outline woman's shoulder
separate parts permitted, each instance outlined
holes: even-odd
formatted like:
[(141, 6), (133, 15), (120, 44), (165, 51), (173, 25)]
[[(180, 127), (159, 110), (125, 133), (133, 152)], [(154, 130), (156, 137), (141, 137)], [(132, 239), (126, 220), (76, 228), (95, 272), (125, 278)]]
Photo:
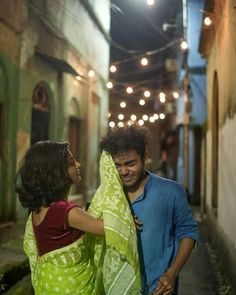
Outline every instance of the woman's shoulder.
[(50, 208), (54, 211), (55, 210), (66, 210), (70, 209), (74, 207), (78, 207), (79, 206), (74, 203), (65, 199), (63, 200), (59, 200), (51, 204)]

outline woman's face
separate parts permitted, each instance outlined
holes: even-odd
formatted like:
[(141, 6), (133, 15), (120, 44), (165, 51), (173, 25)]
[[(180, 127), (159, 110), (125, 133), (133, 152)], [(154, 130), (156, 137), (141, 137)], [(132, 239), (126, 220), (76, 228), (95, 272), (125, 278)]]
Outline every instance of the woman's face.
[(80, 170), (80, 163), (77, 162), (70, 151), (69, 150), (68, 157), (68, 174), (70, 178), (74, 184), (78, 184), (79, 183), (81, 179)]

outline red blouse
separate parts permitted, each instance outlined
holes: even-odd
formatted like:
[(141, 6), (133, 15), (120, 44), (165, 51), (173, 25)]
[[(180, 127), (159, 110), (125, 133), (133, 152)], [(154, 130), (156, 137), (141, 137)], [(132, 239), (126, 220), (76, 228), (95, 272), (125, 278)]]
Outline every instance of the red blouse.
[(53, 203), (49, 208), (42, 222), (38, 225), (34, 224), (33, 217), (32, 221), (34, 232), (36, 238), (36, 242), (39, 254), (41, 256), (48, 252), (61, 248), (70, 244), (79, 239), (83, 235), (82, 231), (72, 228), (68, 227), (68, 221), (67, 223), (68, 214), (69, 210), (75, 207), (79, 207), (77, 205), (71, 202), (64, 200), (60, 200), (60, 201)]

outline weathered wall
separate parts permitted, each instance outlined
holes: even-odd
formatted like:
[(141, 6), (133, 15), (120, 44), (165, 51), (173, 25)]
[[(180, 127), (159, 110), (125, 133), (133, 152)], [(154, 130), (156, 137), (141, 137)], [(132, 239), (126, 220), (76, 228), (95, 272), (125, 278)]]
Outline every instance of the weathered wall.
[[(3, 150), (0, 159), (0, 220), (11, 220), (15, 218), (24, 218), (26, 214), (17, 201), (13, 189), (13, 183), (17, 165), (30, 144), (31, 130), (32, 94), (37, 83), (44, 82), (50, 94), (51, 113), (49, 139), (68, 140), (69, 117), (75, 117), (81, 122), (80, 135), (80, 158), (85, 174), (85, 193), (96, 190), (98, 180), (98, 157), (97, 148), (101, 135), (105, 134), (107, 126), (108, 96), (106, 85), (109, 69), (109, 45), (93, 20), (80, 1), (76, 0), (67, 1), (57, 0), (52, 1), (18, 0), (9, 1), (3, 0), (0, 4), (0, 102), (4, 104), (3, 132), (2, 143)], [(106, 32), (109, 33), (110, 25), (110, 18), (109, 1), (93, 0), (90, 5)], [(53, 57), (71, 66), (75, 71), (81, 75), (82, 79), (78, 81), (72, 74), (61, 71), (56, 65), (51, 64), (37, 53), (39, 53)], [(87, 74), (92, 69), (96, 75), (90, 79)], [(95, 109), (93, 105), (94, 97), (97, 97), (97, 104)], [(94, 123), (94, 116), (98, 118)], [(94, 130), (100, 131), (94, 134)]]
[[(236, 240), (235, 223), (236, 201), (235, 195), (236, 187), (236, 157), (235, 153), (236, 147), (236, 138), (235, 134), (236, 124), (236, 86), (235, 82), (236, 60), (236, 36), (235, 32), (236, 12), (234, 8), (234, 1), (217, 1), (217, 6), (215, 9), (215, 18), (218, 22), (215, 39), (208, 57), (207, 80), (208, 121), (206, 144), (206, 200), (208, 216), (210, 219), (210, 224), (213, 229), (209, 234), (213, 240), (217, 240), (217, 244), (226, 266), (230, 271), (232, 279), (235, 283), (236, 270), (235, 272)], [(213, 147), (212, 138), (213, 123), (212, 116), (212, 112), (217, 102), (214, 93), (214, 76), (218, 75), (218, 96), (219, 100), (218, 109), (218, 120), (219, 124), (218, 137), (218, 184), (212, 184), (212, 151)], [(212, 205), (212, 195), (213, 185), (217, 185), (218, 191), (218, 203), (217, 214), (213, 214)]]

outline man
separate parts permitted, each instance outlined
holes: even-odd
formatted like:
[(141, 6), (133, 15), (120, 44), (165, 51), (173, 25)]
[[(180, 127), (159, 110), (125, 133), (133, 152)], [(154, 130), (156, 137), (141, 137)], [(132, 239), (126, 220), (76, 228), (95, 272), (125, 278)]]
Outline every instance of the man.
[(144, 169), (145, 163), (147, 159), (147, 150), (148, 138), (145, 129), (133, 126), (116, 129), (103, 138), (100, 145), (101, 149), (106, 151), (111, 154), (122, 182), (127, 197), (130, 202), (131, 209), (136, 217), (142, 222), (143, 227), (138, 236), (139, 242), (139, 256), (141, 268), (143, 294), (165, 295), (178, 294), (178, 277), (181, 270), (188, 258), (198, 238), (198, 231), (196, 223), (192, 216), (191, 209), (187, 201), (185, 191), (176, 182), (166, 179), (161, 178), (149, 172)]

